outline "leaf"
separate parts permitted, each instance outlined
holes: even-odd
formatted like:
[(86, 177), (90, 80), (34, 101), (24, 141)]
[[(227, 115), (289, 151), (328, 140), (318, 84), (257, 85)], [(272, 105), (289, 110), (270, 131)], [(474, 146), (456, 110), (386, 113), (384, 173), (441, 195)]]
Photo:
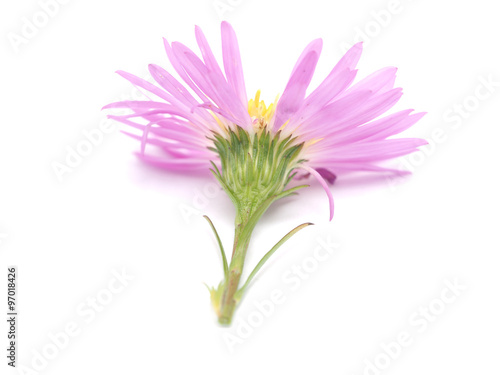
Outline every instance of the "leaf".
[(310, 225), (315, 225), (311, 223), (305, 223), (298, 226), (291, 231), (282, 238), (271, 250), (266, 253), (253, 270), (245, 283), (238, 291), (235, 295), (235, 299), (240, 300), (243, 294), (244, 294), (245, 290), (257, 273), (262, 267), (266, 262), (276, 251), (282, 245), (296, 233), (302, 229)]
[(223, 265), (224, 275), (224, 279), (227, 279), (228, 269), (228, 265), (226, 256), (222, 243), (214, 225), (208, 216), (204, 215), (203, 217), (205, 218), (211, 227), (215, 235), (218, 242), (221, 253)]

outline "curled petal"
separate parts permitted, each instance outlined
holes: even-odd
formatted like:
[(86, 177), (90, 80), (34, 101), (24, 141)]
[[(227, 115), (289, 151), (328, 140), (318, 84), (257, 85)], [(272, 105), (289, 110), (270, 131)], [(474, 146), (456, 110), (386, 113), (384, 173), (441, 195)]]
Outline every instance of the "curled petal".
[(334, 211), (334, 205), (333, 196), (330, 189), (327, 184), (327, 183), (320, 173), (319, 173), (314, 169), (310, 167), (304, 165), (299, 168), (303, 169), (309, 173), (318, 180), (318, 181), (326, 192), (329, 202), (330, 216), (329, 220), (331, 221), (333, 217)]

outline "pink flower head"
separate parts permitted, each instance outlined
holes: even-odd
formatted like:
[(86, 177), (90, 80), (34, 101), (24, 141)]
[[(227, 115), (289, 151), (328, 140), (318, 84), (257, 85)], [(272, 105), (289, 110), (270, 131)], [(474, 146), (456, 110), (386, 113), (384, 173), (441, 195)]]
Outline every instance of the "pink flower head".
[(169, 170), (186, 171), (209, 168), (211, 162), (219, 163), (211, 138), (213, 134), (241, 127), (251, 135), (265, 128), (274, 134), (280, 131), (283, 136), (292, 135), (296, 142), (302, 142), (301, 159), (305, 160), (300, 167), (316, 178), (326, 191), (330, 204), (330, 220), (333, 216), (333, 198), (327, 182), (332, 183), (336, 176), (352, 171), (403, 172), (381, 166), (380, 162), (416, 151), (418, 147), (426, 144), (426, 140), (414, 138), (390, 138), (414, 125), (424, 114), (406, 110), (383, 116), (401, 97), (403, 89), (394, 87), (396, 68), (384, 68), (353, 84), (357, 72), (356, 65), (362, 53), (362, 43), (356, 44), (345, 54), (319, 86), (306, 94), (322, 49), (322, 39), (316, 39), (307, 46), (299, 57), (281, 97), (268, 107), (260, 99), (260, 91), (251, 101), (247, 98), (241, 60), (235, 32), (228, 22), (221, 24), (223, 67), (219, 65), (200, 27), (195, 28), (196, 39), (201, 52), (201, 58), (181, 43), (164, 41), (167, 55), (181, 82), (160, 66), (150, 64), (149, 70), (157, 85), (122, 71), (117, 72), (144, 92), (150, 101), (123, 101), (110, 104), (103, 108), (128, 108), (132, 112), (127, 115), (109, 117), (143, 131), (141, 135), (127, 134), (141, 141), (141, 150), (137, 155), (146, 162)]

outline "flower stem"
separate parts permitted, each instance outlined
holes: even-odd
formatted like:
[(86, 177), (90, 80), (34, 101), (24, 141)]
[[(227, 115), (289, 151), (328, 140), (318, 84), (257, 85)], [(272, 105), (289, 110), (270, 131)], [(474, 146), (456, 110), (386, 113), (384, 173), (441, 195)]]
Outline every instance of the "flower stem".
[(243, 270), (245, 259), (251, 236), (257, 220), (249, 220), (248, 214), (250, 210), (244, 210), (237, 215), (233, 249), (229, 270), (224, 282), (224, 288), (222, 294), (219, 310), (219, 323), (222, 325), (230, 325), (238, 301), (235, 297)]
[[(305, 161), (300, 156), (303, 145), (290, 135), (282, 137), (281, 132), (273, 133), (266, 129), (250, 134), (238, 125), (235, 129), (228, 128), (221, 134), (214, 132), (213, 137), (209, 137), (215, 144), (210, 149), (218, 154), (220, 158), (220, 168), (213, 162), (211, 171), (234, 204), (236, 211), (234, 244), (231, 260), (228, 267), (222, 244), (213, 225), (209, 222), (216, 236), (221, 252), (224, 270), (224, 280), (216, 287), (209, 288), (213, 305), (221, 325), (230, 325), (235, 310), (250, 280), (244, 284), (244, 289), (238, 289), (252, 232), (260, 218), (273, 202), (294, 194), (306, 185), (298, 186), (285, 190), (287, 185), (295, 175), (294, 170)], [(291, 232), (270, 251), (259, 264), (251, 275), (252, 278), (277, 248), (303, 226)]]

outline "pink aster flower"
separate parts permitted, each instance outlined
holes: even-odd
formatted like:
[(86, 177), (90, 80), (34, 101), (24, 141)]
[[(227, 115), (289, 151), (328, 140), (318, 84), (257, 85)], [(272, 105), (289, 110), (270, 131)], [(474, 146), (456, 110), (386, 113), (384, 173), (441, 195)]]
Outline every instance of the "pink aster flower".
[(357, 73), (356, 66), (362, 51), (362, 43), (355, 44), (341, 59), (317, 88), (307, 93), (322, 47), (322, 39), (313, 40), (304, 50), (297, 61), (282, 95), (268, 106), (260, 99), (259, 91), (252, 100), (247, 98), (240, 54), (235, 32), (226, 21), (221, 25), (223, 67), (220, 66), (200, 28), (195, 28), (196, 39), (201, 52), (201, 57), (179, 42), (164, 43), (168, 58), (181, 81), (161, 67), (151, 63), (149, 70), (157, 85), (122, 71), (117, 72), (144, 92), (149, 101), (123, 101), (110, 104), (104, 108), (128, 108), (131, 114), (109, 117), (140, 130), (140, 134), (126, 133), (141, 142), (139, 158), (148, 163), (168, 170), (186, 172), (210, 169), (236, 206), (236, 228), (231, 264), (227, 264), (225, 253), (216, 231), (209, 219), (220, 245), (224, 270), (224, 278), (217, 288), (210, 288), (213, 303), (221, 324), (229, 324), (235, 308), (252, 278), (279, 246), (295, 233), (311, 223), (302, 224), (290, 232), (264, 256), (243, 286), (238, 288), (251, 233), (257, 221), (273, 202), (290, 195), (306, 185), (286, 189), (289, 182), (302, 170), (302, 177), (310, 175), (317, 179), (328, 195), (331, 221), (333, 214), (333, 198), (328, 183), (332, 184), (336, 177), (345, 173), (358, 171), (404, 173), (384, 166), (380, 163), (416, 151), (418, 147), (427, 144), (425, 140), (413, 138), (390, 138), (414, 125), (424, 114), (407, 110), (385, 115), (401, 98), (402, 89), (394, 87), (396, 68), (391, 67), (380, 69), (353, 85)]

